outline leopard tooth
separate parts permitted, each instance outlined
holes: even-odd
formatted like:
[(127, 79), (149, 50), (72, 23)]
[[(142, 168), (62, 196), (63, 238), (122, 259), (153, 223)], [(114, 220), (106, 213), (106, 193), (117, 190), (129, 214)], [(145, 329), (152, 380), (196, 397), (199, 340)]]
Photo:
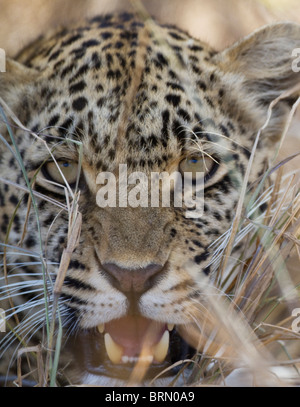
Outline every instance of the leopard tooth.
[(166, 330), (163, 335), (161, 339), (157, 345), (153, 348), (153, 353), (154, 359), (158, 362), (163, 362), (165, 359), (168, 352), (170, 335), (168, 330)]
[(175, 325), (176, 324), (167, 324), (167, 327), (169, 331), (172, 331), (174, 329)]
[(99, 324), (97, 327), (98, 331), (102, 334), (103, 334), (105, 329), (105, 325), (103, 324)]
[(110, 335), (109, 333), (105, 333), (104, 337), (104, 341), (107, 354), (112, 363), (117, 364), (121, 362), (123, 354), (123, 350), (121, 346), (120, 346), (116, 343), (114, 341)]

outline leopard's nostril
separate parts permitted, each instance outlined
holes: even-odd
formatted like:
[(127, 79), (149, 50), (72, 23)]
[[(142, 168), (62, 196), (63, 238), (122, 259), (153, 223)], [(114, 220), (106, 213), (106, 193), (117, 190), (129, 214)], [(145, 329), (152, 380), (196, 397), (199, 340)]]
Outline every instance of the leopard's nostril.
[(129, 269), (120, 267), (114, 263), (103, 263), (102, 266), (104, 271), (114, 287), (121, 291), (125, 293), (132, 292), (138, 293), (142, 293), (148, 290), (153, 287), (157, 279), (161, 274), (165, 268), (164, 265), (156, 264), (150, 264), (144, 268), (134, 269)]

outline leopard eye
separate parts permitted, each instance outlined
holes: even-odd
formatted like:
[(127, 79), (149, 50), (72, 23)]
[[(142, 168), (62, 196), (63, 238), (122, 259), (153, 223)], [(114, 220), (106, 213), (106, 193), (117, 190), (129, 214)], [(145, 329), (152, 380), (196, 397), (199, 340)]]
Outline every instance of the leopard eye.
[(189, 173), (192, 179), (196, 179), (197, 173), (201, 173), (205, 176), (203, 177), (206, 178), (210, 176), (216, 165), (216, 161), (213, 159), (207, 156), (197, 156), (195, 157), (189, 157), (181, 161), (179, 168), (182, 175), (185, 173)]
[(78, 163), (73, 161), (67, 160), (60, 160), (55, 163), (54, 161), (46, 163), (43, 168), (43, 172), (47, 179), (62, 184), (66, 184), (60, 172), (61, 171), (69, 185), (75, 184), (78, 176), (79, 167)]

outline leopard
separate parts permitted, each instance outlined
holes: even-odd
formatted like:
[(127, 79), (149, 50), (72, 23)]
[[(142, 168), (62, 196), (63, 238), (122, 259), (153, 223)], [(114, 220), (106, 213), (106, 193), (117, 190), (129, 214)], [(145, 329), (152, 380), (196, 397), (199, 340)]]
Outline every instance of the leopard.
[[(197, 355), (197, 346), (186, 334), (192, 326), (198, 327), (197, 320), (205, 305), (205, 290), (217, 270), (212, 262), (213, 244), (231, 227), (250, 160), (252, 164), (247, 181), (248, 186), (264, 174), (282, 133), (290, 107), (299, 91), (290, 92), (289, 97), (281, 98), (282, 93), (299, 85), (299, 73), (292, 69), (292, 52), (300, 43), (300, 26), (294, 23), (278, 22), (262, 27), (220, 52), (177, 27), (134, 13), (123, 12), (97, 16), (43, 35), (25, 47), (14, 58), (7, 57), (5, 72), (0, 73), (0, 145), (0, 239), (3, 258), (1, 268), (1, 309), (5, 312), (7, 332), (1, 332), (1, 384), (8, 385), (17, 379), (17, 363), (22, 347), (30, 349), (22, 359), (23, 385), (38, 385), (40, 379), (33, 379), (37, 358), (32, 358), (35, 347), (45, 352), (61, 341), (56, 383), (83, 385), (118, 386), (128, 382), (138, 366), (145, 366), (139, 382), (148, 383), (158, 375), (160, 383), (167, 384), (188, 372), (181, 364)], [(167, 185), (170, 198), (166, 205), (151, 202), (152, 184), (145, 182), (158, 173), (158, 194), (163, 194), (162, 173), (177, 175)], [(175, 206), (176, 193), (181, 195), (190, 184), (190, 198)], [(199, 214), (195, 205), (198, 192), (203, 198)], [(129, 182), (123, 187), (124, 168)], [(272, 100), (277, 100), (268, 118)], [(106, 175), (105, 182), (100, 181), (99, 174)], [(52, 330), (52, 346), (48, 339)]]

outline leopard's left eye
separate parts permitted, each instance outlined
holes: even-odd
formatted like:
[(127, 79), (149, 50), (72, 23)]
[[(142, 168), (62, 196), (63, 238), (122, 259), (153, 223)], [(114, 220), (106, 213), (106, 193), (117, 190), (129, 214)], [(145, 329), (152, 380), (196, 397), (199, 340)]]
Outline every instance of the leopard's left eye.
[(45, 177), (50, 180), (57, 183), (66, 184), (61, 174), (62, 173), (64, 177), (70, 186), (76, 183), (77, 177), (79, 176), (78, 171), (79, 173), (79, 165), (77, 162), (69, 160), (60, 160), (55, 163), (54, 161), (46, 163), (43, 167), (43, 172)]
[(182, 175), (185, 174), (190, 174), (193, 180), (196, 179), (197, 173), (202, 173), (205, 178), (209, 177), (215, 167), (216, 163), (216, 161), (211, 158), (207, 156), (197, 156), (193, 157), (189, 157), (181, 161), (179, 168)]

